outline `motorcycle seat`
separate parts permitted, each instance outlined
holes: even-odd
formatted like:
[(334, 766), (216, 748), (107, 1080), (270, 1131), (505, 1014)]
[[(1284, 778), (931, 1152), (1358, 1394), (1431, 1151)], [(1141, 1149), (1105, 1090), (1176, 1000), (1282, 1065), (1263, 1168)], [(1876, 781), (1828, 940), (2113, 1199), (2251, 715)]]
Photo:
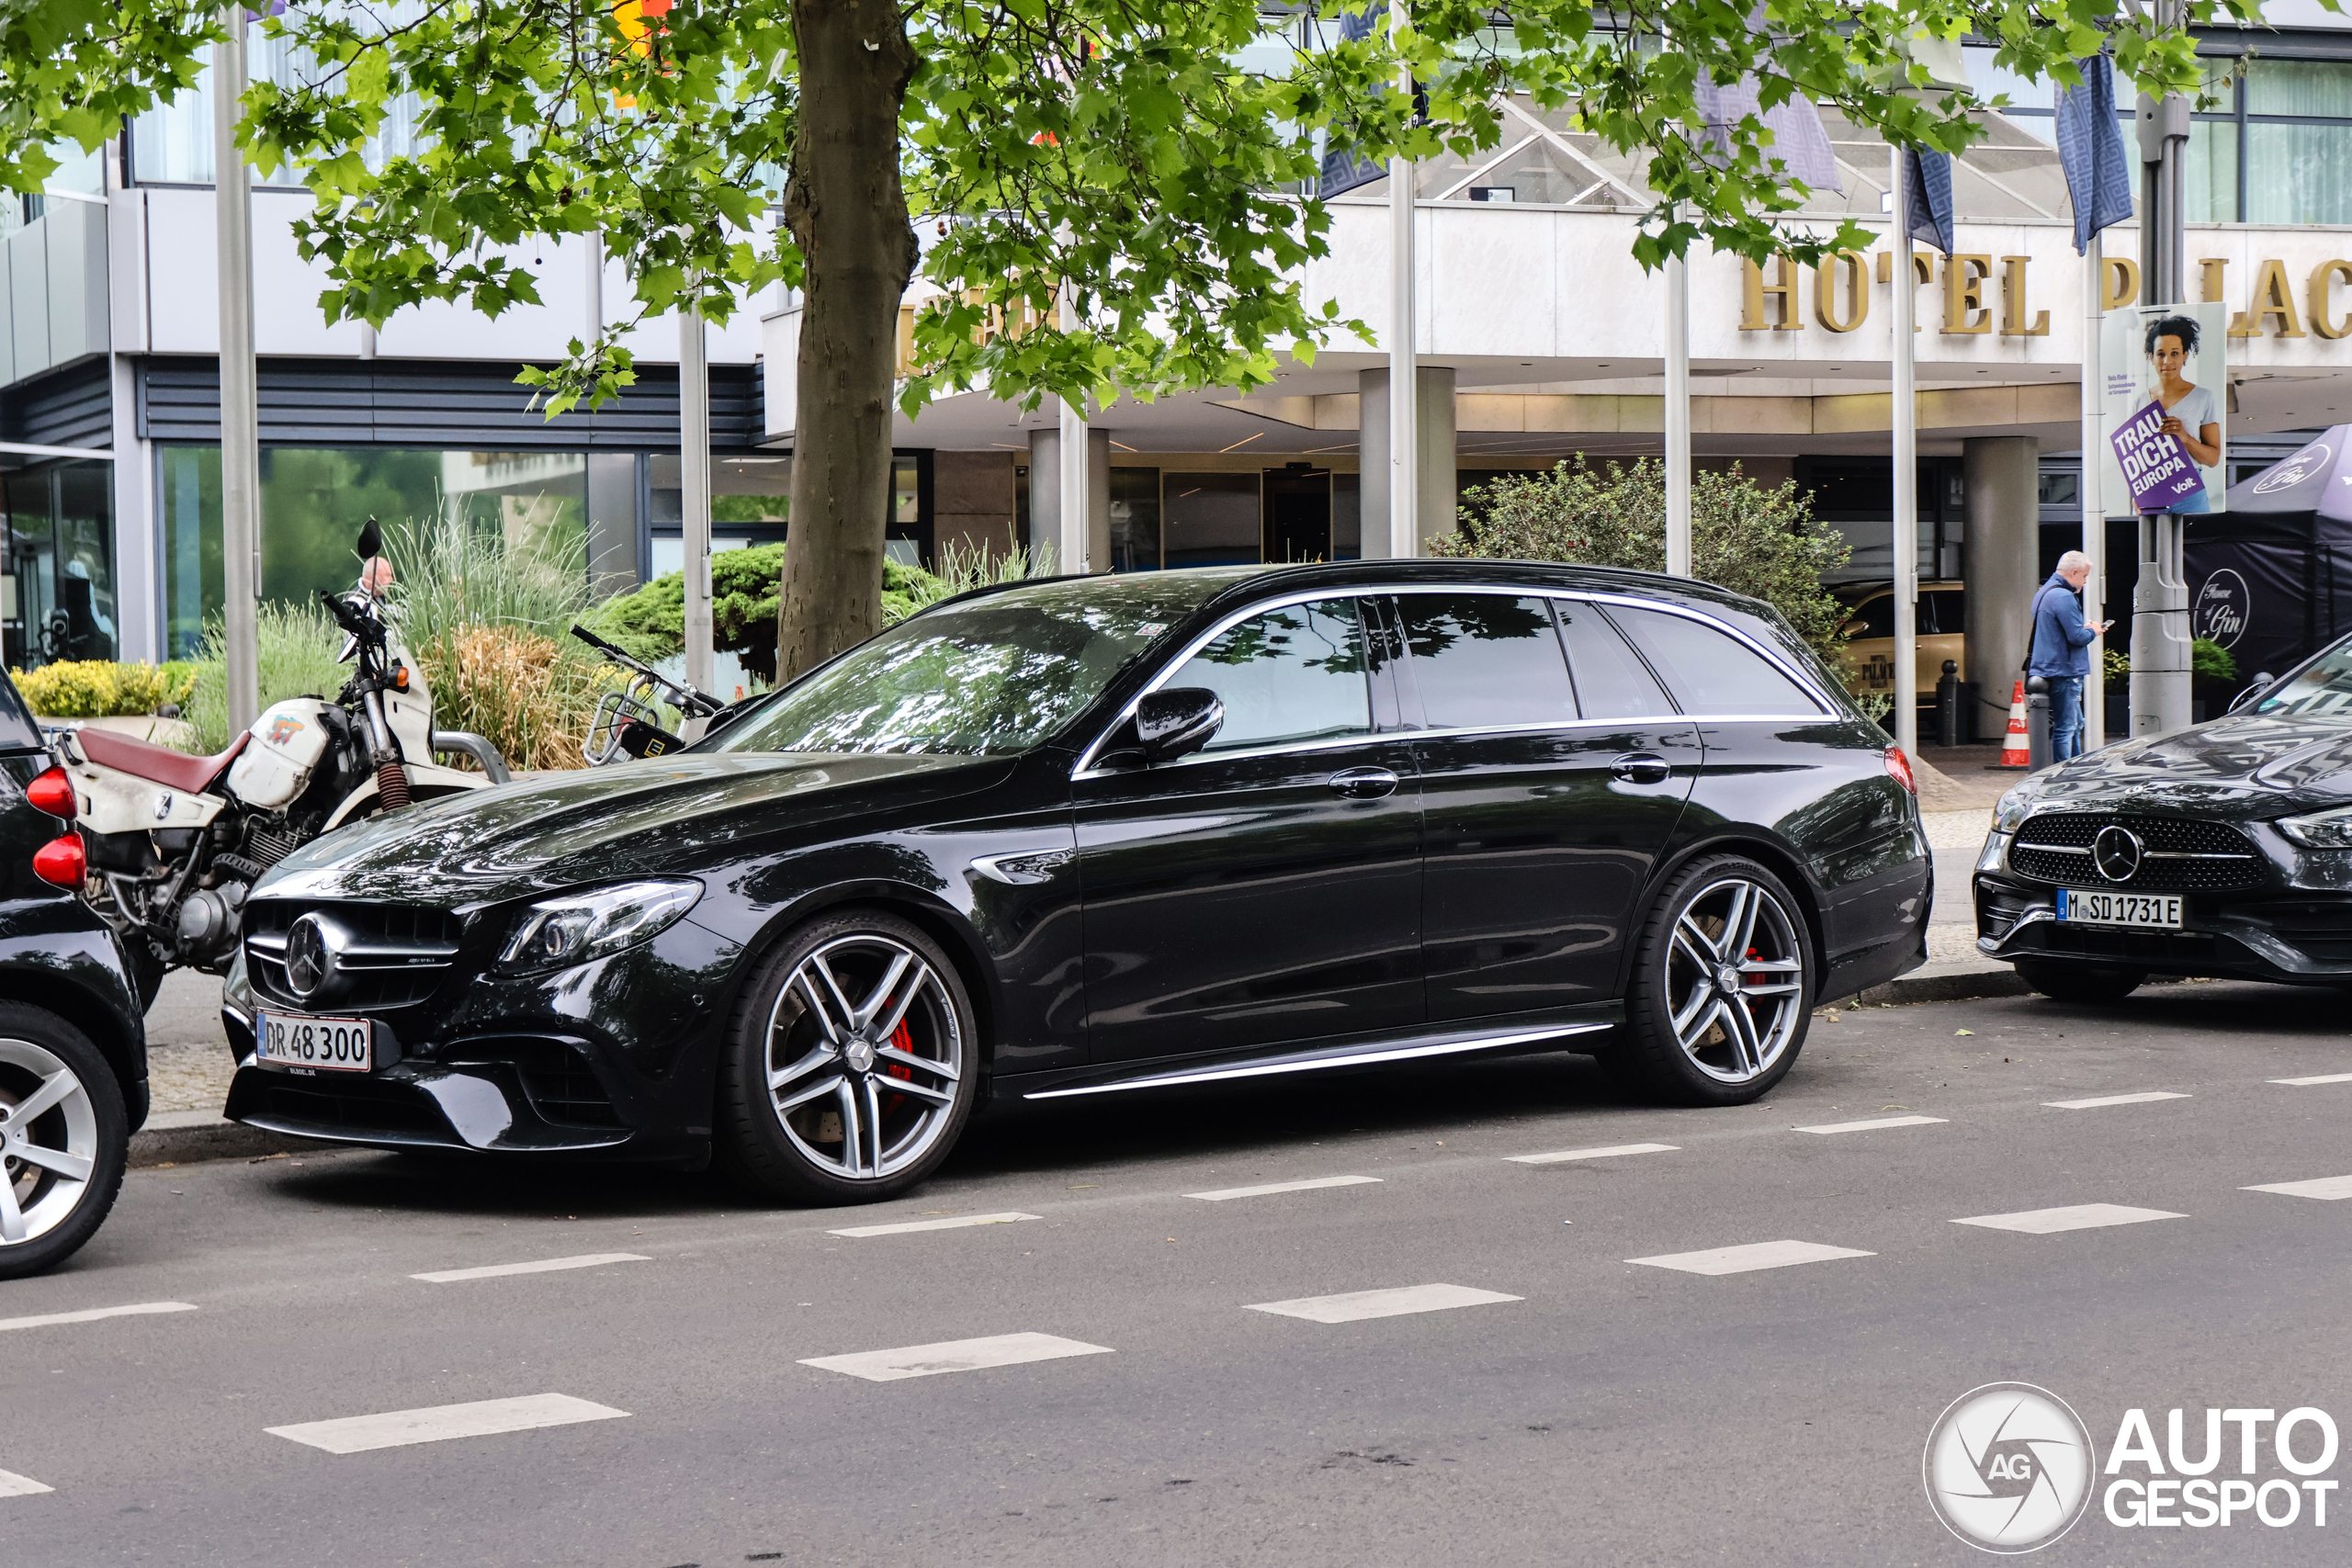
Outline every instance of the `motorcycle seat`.
[(104, 729), (84, 728), (75, 733), (75, 744), (89, 762), (188, 793), (200, 793), (216, 781), (248, 743), (250, 732), (241, 733), (227, 750), (210, 757), (198, 757)]

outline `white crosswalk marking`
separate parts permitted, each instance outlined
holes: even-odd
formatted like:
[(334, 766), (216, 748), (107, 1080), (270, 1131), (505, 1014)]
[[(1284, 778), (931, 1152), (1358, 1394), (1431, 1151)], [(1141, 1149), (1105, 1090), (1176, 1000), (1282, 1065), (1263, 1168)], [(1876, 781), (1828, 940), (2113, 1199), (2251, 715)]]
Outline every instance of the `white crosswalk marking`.
[(1951, 1223), (2037, 1235), (2055, 1234), (2067, 1231), (2136, 1224), (2188, 1216), (2171, 1212), (2100, 1203), (1954, 1219)]
[(2290, 1077), (2268, 1080), (2272, 1084), (2300, 1087), (2352, 1082), (2352, 1073), (2334, 1073), (2323, 1075)]
[(2245, 1187), (2245, 1190), (2267, 1192), (2320, 1200), (2337, 1201), (2352, 1198), (2352, 1176), (2338, 1177)]
[(1872, 1257), (1872, 1252), (1789, 1239), (1631, 1259), (1627, 1262), (1710, 1276), (1719, 1276), (1844, 1258)]
[(0, 1497), (21, 1496), (52, 1493), (53, 1488), (32, 1479), (0, 1470)]
[(1877, 1129), (1934, 1124), (1946, 1124), (1947, 1119), (1920, 1115), (1905, 1115), (1895, 1117), (1795, 1127), (1792, 1130), (1811, 1134), (1826, 1135)]
[(1350, 1175), (1272, 1183), (1254, 1186), (1187, 1193), (1186, 1197), (1205, 1201), (1221, 1201), (1295, 1191), (1380, 1183), (1381, 1179)]
[(2153, 1102), (2191, 1097), (2184, 1093), (2165, 1091), (2144, 1092), (2048, 1102), (2043, 1102), (2045, 1108), (2077, 1110)]
[(838, 1236), (859, 1238), (1014, 1223), (1040, 1219), (1037, 1215), (1016, 1211), (991, 1213), (946, 1217), (835, 1229), (826, 1233)]
[(267, 1433), (338, 1454), (622, 1417), (629, 1413), (559, 1393), (542, 1394), (406, 1410), (265, 1428)]
[(650, 1260), (646, 1256), (623, 1253), (607, 1253), (569, 1257), (414, 1274), (411, 1278), (427, 1282), (447, 1283), (490, 1278), (591, 1268), (620, 1262)]
[(1245, 1309), (1295, 1317), (1326, 1324), (1336, 1324), (1523, 1300), (1519, 1296), (1447, 1284), (1428, 1284), (1253, 1304)]
[(878, 1382), (1073, 1357), (1114, 1353), (1112, 1348), (1039, 1333), (1020, 1333), (877, 1351), (802, 1359), (801, 1364)]
[(1505, 1157), (1512, 1163), (1541, 1165), (1611, 1157), (1657, 1152), (1675, 1152), (1679, 1146), (1655, 1143), (1622, 1145)]
[(156, 1302), (120, 1306), (74, 1311), (6, 1319), (0, 1319), (0, 1332), (91, 1322), (118, 1317), (198, 1311), (194, 1304), (175, 1302)]

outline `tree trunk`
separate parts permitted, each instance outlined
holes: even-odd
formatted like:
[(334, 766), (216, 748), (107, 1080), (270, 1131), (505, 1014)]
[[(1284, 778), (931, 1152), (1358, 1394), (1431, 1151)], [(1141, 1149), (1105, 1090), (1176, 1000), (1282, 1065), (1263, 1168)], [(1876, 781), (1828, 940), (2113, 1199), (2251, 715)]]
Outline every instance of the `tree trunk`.
[(891, 423), (898, 313), (918, 257), (900, 172), (900, 114), (915, 59), (892, 0), (793, 0), (798, 51), (798, 110), (784, 218), (805, 260), (788, 546), (778, 616), (778, 676), (785, 682), (869, 635), (878, 626), (886, 530), (891, 498)]

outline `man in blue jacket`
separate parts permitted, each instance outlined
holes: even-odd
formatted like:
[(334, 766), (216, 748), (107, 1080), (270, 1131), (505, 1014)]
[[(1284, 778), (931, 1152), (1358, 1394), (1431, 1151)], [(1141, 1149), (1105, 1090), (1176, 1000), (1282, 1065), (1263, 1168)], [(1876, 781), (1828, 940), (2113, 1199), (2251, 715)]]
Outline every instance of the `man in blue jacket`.
[(2051, 756), (2054, 763), (2080, 754), (2083, 726), (2083, 687), (2089, 670), (2088, 644), (2113, 626), (2112, 620), (2092, 626), (2085, 622), (2078, 595), (2090, 572), (2091, 561), (2081, 551), (2070, 549), (2060, 558), (2054, 573), (2040, 589), (2035, 601), (2028, 674), (2045, 678), (2050, 694)]

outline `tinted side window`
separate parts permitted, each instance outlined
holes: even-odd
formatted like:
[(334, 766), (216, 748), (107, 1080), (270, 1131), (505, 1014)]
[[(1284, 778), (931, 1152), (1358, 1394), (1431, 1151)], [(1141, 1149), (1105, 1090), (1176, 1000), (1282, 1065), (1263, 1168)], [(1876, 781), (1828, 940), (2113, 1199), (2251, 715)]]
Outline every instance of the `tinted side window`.
[(1867, 600), (1854, 611), (1849, 624), (1855, 637), (1863, 639), (1893, 637), (1894, 632), (1894, 601), (1891, 594), (1882, 593)]
[(1555, 601), (1555, 606), (1572, 667), (1583, 717), (1589, 719), (1634, 718), (1670, 715), (1674, 706), (1657, 682), (1596, 605), (1569, 601)]
[(1162, 683), (1161, 689), (1204, 688), (1216, 692), (1225, 706), (1225, 722), (1206, 750), (1217, 751), (1369, 732), (1371, 718), (1364, 633), (1355, 601), (1336, 600), (1276, 609), (1239, 623), (1219, 635)]
[(1404, 595), (1396, 603), (1426, 723), (1436, 728), (1495, 727), (1566, 722), (1577, 716), (1574, 693), (1545, 600), (1536, 597), (1433, 593)]
[(4, 671), (0, 671), (0, 750), (29, 750), (40, 748), (46, 744), (23, 699)]
[(1940, 635), (1960, 635), (1965, 632), (1965, 607), (1964, 593), (1954, 591), (1939, 591), (1921, 594), (1919, 632), (1931, 632)]
[(1687, 617), (1643, 608), (1612, 606), (1610, 613), (1666, 681), (1683, 710), (1691, 714), (1733, 716), (1818, 716), (1822, 708), (1795, 683), (1752, 649), (1713, 627)]

